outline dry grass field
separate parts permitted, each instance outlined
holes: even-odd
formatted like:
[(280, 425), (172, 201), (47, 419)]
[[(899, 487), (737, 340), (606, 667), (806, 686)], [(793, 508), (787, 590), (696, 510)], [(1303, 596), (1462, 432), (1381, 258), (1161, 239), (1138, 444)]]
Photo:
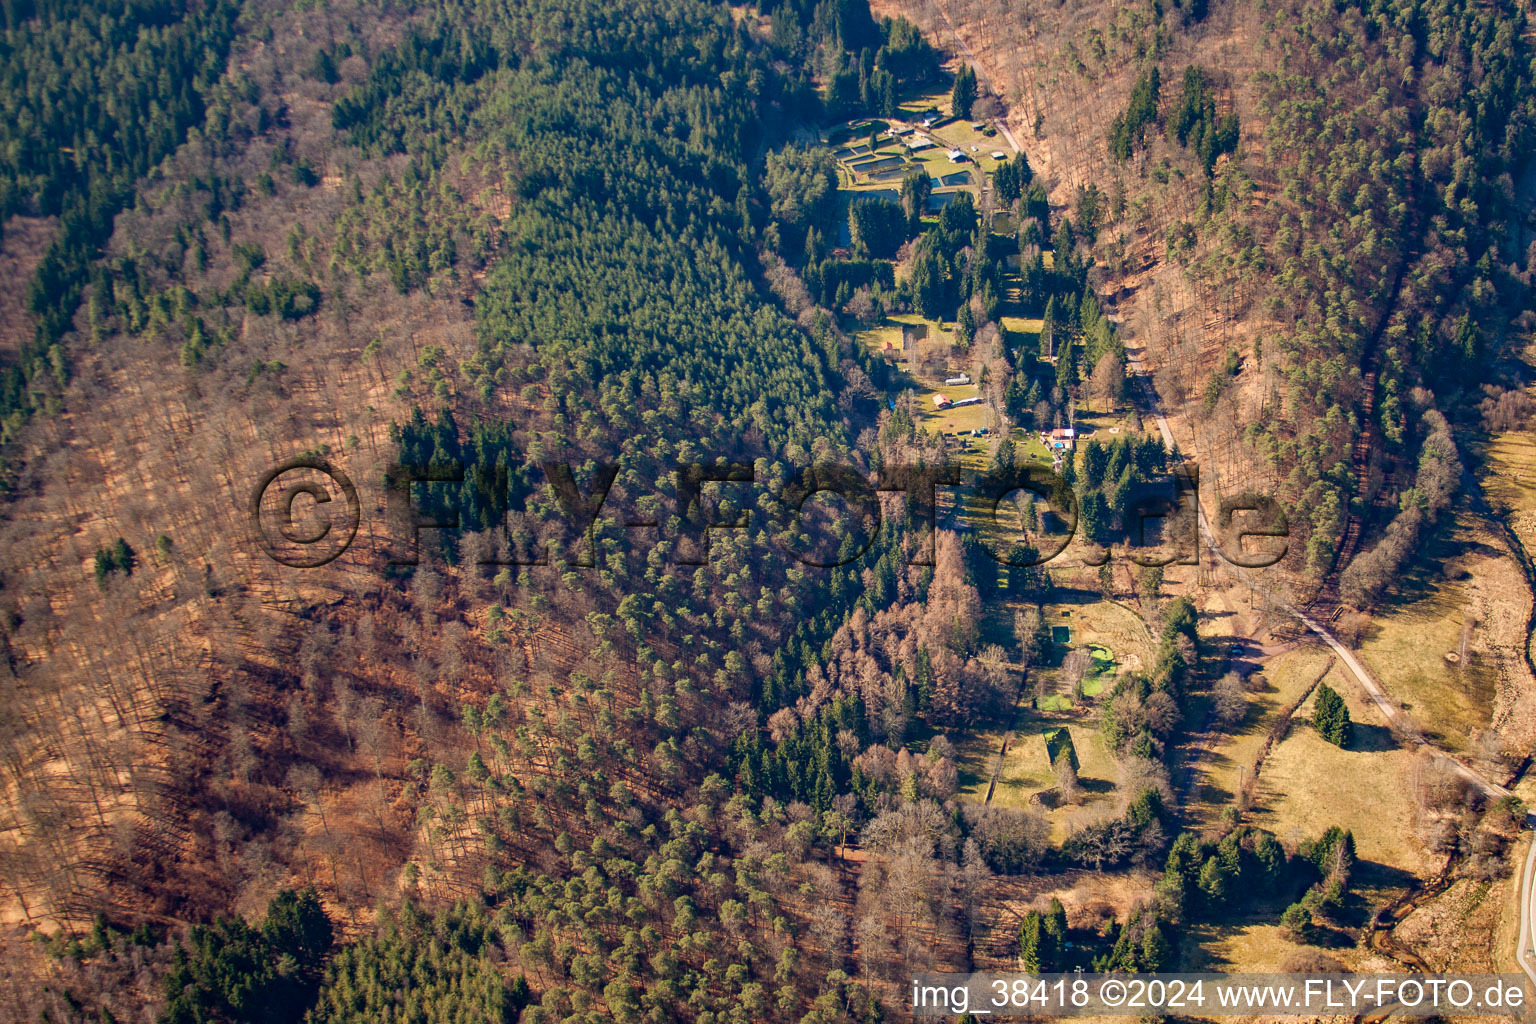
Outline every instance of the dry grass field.
[[(1201, 760), (1201, 783), (1193, 789), (1186, 809), (1194, 821), (1206, 826), (1214, 825), (1225, 808), (1233, 805), (1243, 784), (1253, 778), (1254, 764), (1270, 733), (1280, 721), (1281, 715), (1335, 659), (1331, 653), (1318, 647), (1304, 647), (1285, 652), (1270, 659), (1254, 680), (1264, 688), (1250, 694), (1248, 714), (1233, 733), (1223, 735), (1207, 749)], [(1330, 669), (1327, 681), (1336, 688), (1342, 685), (1337, 672)]]
[(1067, 596), (1044, 607), (1048, 626), (1065, 626), (1071, 629), (1071, 646), (1101, 645), (1114, 655), (1119, 671), (1140, 671), (1150, 664), (1154, 648), (1153, 639), (1143, 619), (1128, 607), (1085, 592), (1066, 592)]
[(1026, 712), (1021, 714), (1012, 742), (1004, 757), (993, 800), (1003, 806), (1023, 808), (1028, 806), (1033, 795), (1055, 786), (1055, 780), (1040, 719)]
[(1487, 472), (1481, 478), (1485, 493), (1496, 514), (1502, 515), (1520, 542), (1530, 551), (1536, 544), (1536, 433), (1510, 432), (1493, 436), (1482, 452)]
[[(1276, 745), (1265, 762), (1258, 781), (1255, 804), (1247, 819), (1290, 843), (1314, 836), (1337, 824), (1353, 830), (1359, 860), (1425, 877), (1439, 866), (1417, 841), (1413, 824), (1415, 813), (1412, 778), (1416, 753), (1401, 745), (1391, 734), (1376, 707), (1361, 700), (1353, 687), (1344, 683), (1335, 668), (1325, 680), (1343, 695), (1356, 728), (1352, 749), (1340, 749), (1322, 739), (1309, 724), (1313, 700), (1303, 705), (1286, 739)], [(1370, 780), (1370, 784), (1341, 785), (1341, 780)]]
[[(1025, 710), (1020, 712), (1013, 739), (1004, 758), (993, 800), (998, 805), (1022, 809), (1032, 807), (1046, 814), (1051, 823), (1053, 842), (1060, 843), (1066, 836), (1074, 819), (1094, 818), (1113, 811), (1115, 804), (1115, 786), (1118, 776), (1117, 768), (1094, 724), (1082, 721), (1068, 722), (1057, 716), (1045, 716)], [(1035, 795), (1053, 792), (1057, 781), (1049, 752), (1048, 735), (1063, 728), (1069, 736), (1076, 756), (1080, 795), (1075, 803), (1054, 805), (1054, 800), (1034, 801)], [(987, 781), (983, 778), (978, 787), (968, 787), (965, 794), (979, 800), (985, 798)], [(985, 761), (989, 770), (994, 760)]]
[(984, 728), (951, 734), (950, 739), (954, 742), (959, 773), (959, 794), (961, 799), (984, 803), (994, 767), (1006, 728)]
[[(1079, 600), (1069, 600), (1046, 606), (1046, 625), (1070, 632), (1070, 644), (1053, 644), (1046, 662), (1034, 670), (1042, 695), (1035, 708), (1026, 703), (1015, 715), (1012, 739), (1004, 756), (992, 800), (1002, 806), (1024, 808), (1032, 806), (1048, 815), (1055, 841), (1063, 840), (1074, 822), (1113, 812), (1119, 771), (1096, 726), (1097, 695), (1106, 690), (1121, 671), (1139, 669), (1151, 656), (1152, 640), (1140, 618), (1126, 607), (1084, 593)], [(1007, 729), (992, 727), (950, 737), (956, 743), (961, 799), (984, 802)], [(1077, 802), (1055, 806), (1053, 798), (1036, 802), (1035, 796), (1053, 791), (1058, 784), (1047, 742), (1064, 729), (1075, 754), (1081, 792)], [(1070, 685), (1061, 677), (1061, 663), (1067, 651), (1087, 650), (1094, 659), (1083, 688), (1086, 699), (1079, 703), (1072, 698)]]
[(1191, 926), (1183, 951), (1184, 956), (1177, 969), (1188, 971), (1240, 972), (1264, 972), (1281, 971), (1289, 958), (1312, 948), (1294, 943), (1282, 935), (1281, 928), (1270, 919), (1219, 925), (1204, 923)]
[[(1466, 589), (1455, 581), (1448, 581), (1421, 600), (1376, 617), (1371, 630), (1361, 647), (1361, 657), (1386, 684), (1389, 693), (1411, 714), (1431, 740), (1453, 751), (1466, 751), (1472, 732), (1486, 725), (1491, 708), (1493, 680), (1486, 665), (1461, 661), (1463, 629), (1467, 621)], [(1446, 654), (1456, 655), (1456, 664), (1446, 658)]]
[(1425, 566), (1404, 576), (1401, 598), (1375, 615), (1361, 645), (1361, 656), (1387, 690), (1431, 740), (1451, 751), (1473, 753), (1486, 729), (1497, 728), (1507, 749), (1527, 749), (1534, 725), (1532, 681), (1524, 662), (1525, 630), (1531, 598), (1519, 565), (1501, 533), (1482, 517), (1463, 507), (1449, 528), (1434, 537)]

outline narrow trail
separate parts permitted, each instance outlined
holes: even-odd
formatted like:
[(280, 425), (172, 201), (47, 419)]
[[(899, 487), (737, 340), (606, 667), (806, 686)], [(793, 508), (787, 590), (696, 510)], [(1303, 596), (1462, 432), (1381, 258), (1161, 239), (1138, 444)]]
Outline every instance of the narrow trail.
[(960, 54), (972, 67), (976, 71), (979, 82), (983, 84), (987, 82), (986, 72), (980, 61), (959, 34), (954, 24), (943, 7), (935, 0), (933, 6), (943, 20), (955, 42)]
[[(1536, 750), (1524, 757), (1505, 784), (1494, 783), (1429, 741), (1403, 719), (1371, 672), (1319, 621), (1282, 600), (1278, 605), (1326, 644), (1350, 672), (1390, 726), (1473, 785), (1491, 800), (1507, 796), (1536, 760)], [(1373, 438), (1378, 343), (1397, 306), (1404, 276), (1422, 241), (1422, 225), (1416, 225), (1413, 243), (1398, 266), (1382, 317), (1367, 344), (1362, 375), (1364, 416), (1350, 459), (1358, 480), (1363, 480)], [(1433, 881), (1406, 894), (1374, 917), (1367, 940), (1370, 947), (1422, 971), (1424, 961), (1391, 935), (1397, 923), (1450, 885), (1454, 857)], [(1531, 842), (1520, 881), (1520, 927), (1515, 959), (1536, 987), (1536, 952), (1530, 948), (1536, 913), (1536, 842)], [(1127, 352), (1127, 374), (1133, 381), (1132, 393), (1140, 392), (1166, 446), (1172, 451), (1175, 442), (1149, 371), (1141, 363), (1141, 353)], [(1362, 509), (1353, 508), (1323, 592), (1314, 597), (1314, 604), (1337, 605), (1337, 574), (1357, 552), (1364, 526)], [(1271, 594), (1270, 589), (1257, 584), (1251, 573), (1224, 561), (1196, 494), (1197, 531), (1215, 562), (1255, 589)], [(1504, 518), (1490, 514), (1486, 518), (1500, 525), (1533, 593), (1536, 598), (1536, 564)], [(985, 81), (985, 71), (938, 0), (934, 4), (962, 55)], [(1527, 640), (1522, 654), (1534, 677), (1536, 665), (1531, 653), (1532, 631), (1536, 626), (1535, 600), (1527, 617)], [(1011, 725), (1002, 745), (986, 796), (990, 803), (1013, 732)], [(1004, 117), (997, 120), (1000, 131), (1016, 154), (1023, 151)], [(1203, 753), (1208, 739), (1191, 744), (1191, 768)], [(1474, 501), (1491, 513), (1480, 487), (1473, 487)], [(1390, 1009), (1363, 1018), (1373, 1023), (1390, 1016)], [(1536, 827), (1535, 811), (1527, 817), (1527, 828)], [(1391, 927), (1378, 927), (1382, 920), (1391, 921)]]
[[(1389, 725), (1409, 738), (1410, 742), (1448, 764), (1455, 772), (1489, 797), (1497, 799), (1510, 794), (1506, 788), (1488, 780), (1456, 758), (1432, 744), (1407, 722), (1368, 669), (1318, 620), (1280, 598), (1252, 572), (1232, 564), (1222, 557), (1216, 536), (1196, 495), (1196, 510), (1198, 531), (1214, 564), (1256, 591), (1274, 599), (1276, 606), (1291, 615), (1326, 644), (1342, 661)], [(1142, 365), (1140, 352), (1128, 352), (1127, 370), (1133, 381), (1133, 391), (1141, 392), (1167, 448), (1174, 448), (1174, 439), (1149, 374)]]

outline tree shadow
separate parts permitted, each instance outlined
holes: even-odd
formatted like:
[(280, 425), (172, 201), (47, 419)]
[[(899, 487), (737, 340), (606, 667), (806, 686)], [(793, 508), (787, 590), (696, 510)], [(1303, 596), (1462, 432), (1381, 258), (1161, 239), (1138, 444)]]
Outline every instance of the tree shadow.
[(1187, 795), (1186, 805), (1199, 803), (1216, 806), (1231, 800), (1231, 795), (1215, 780), (1219, 772), (1230, 772), (1237, 764), (1227, 755), (1217, 750), (1207, 748), (1197, 760), (1186, 761), (1184, 781)]
[(1455, 557), (1487, 546), (1477, 542), (1457, 539), (1454, 535), (1455, 516), (1448, 514), (1441, 517), (1421, 540), (1419, 549), (1411, 560), (1398, 571), (1382, 602), (1382, 611), (1403, 607), (1433, 597), (1448, 578), (1444, 566)]
[(1354, 722), (1352, 726), (1353, 736), (1349, 749), (1362, 752), (1380, 752), (1399, 749), (1400, 744), (1397, 738), (1388, 727), (1378, 724)]
[(1410, 888), (1419, 884), (1422, 880), (1418, 875), (1397, 866), (1375, 861), (1360, 859), (1355, 861), (1351, 871), (1350, 901), (1359, 900), (1358, 891), (1364, 888)]
[(1315, 923), (1308, 929), (1306, 944), (1326, 949), (1346, 949), (1356, 946), (1358, 939), (1348, 931), (1325, 924)]

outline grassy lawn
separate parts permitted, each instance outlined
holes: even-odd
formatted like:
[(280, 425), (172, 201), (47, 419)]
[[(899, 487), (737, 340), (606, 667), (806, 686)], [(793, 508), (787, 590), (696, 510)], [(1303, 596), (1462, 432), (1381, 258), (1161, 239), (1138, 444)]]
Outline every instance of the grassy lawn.
[(1106, 789), (1114, 784), (1118, 776), (1116, 765), (1098, 729), (1093, 724), (1074, 724), (1070, 728), (1079, 762), (1079, 779), (1104, 784), (1094, 789)]
[(1062, 723), (1058, 720), (1044, 719), (1026, 711), (1021, 712), (1013, 743), (1006, 754), (993, 800), (1003, 806), (1023, 808), (1031, 806), (1032, 796), (1055, 789), (1056, 779), (1051, 756), (1052, 746), (1059, 751), (1065, 747), (1064, 738), (1069, 737), (1077, 762), (1081, 795), (1078, 803), (1054, 807), (1033, 805), (1052, 821), (1052, 839), (1058, 843), (1066, 838), (1069, 821), (1082, 814), (1106, 811), (1113, 803), (1117, 770), (1096, 728), (1082, 722)]
[[(1043, 674), (1046, 693), (1037, 707), (1023, 706), (1017, 711), (1013, 726), (1014, 738), (1003, 758), (992, 802), (1002, 806), (1022, 808), (1033, 806), (1050, 817), (1054, 842), (1064, 840), (1073, 819), (1105, 813), (1113, 807), (1118, 769), (1086, 707), (1079, 707), (1067, 693), (1050, 692), (1062, 687), (1056, 676), (1068, 646), (1056, 646), (1046, 664), (1033, 670)], [(1122, 658), (1116, 651), (1135, 649), (1137, 658), (1148, 656), (1150, 641), (1135, 614), (1106, 602), (1078, 603), (1069, 601), (1047, 610), (1049, 624), (1072, 631), (1072, 646), (1086, 648), (1092, 660), (1084, 694), (1102, 693), (1118, 672)], [(961, 799), (984, 801), (1004, 730), (988, 727), (953, 735), (959, 762)], [(1034, 795), (1056, 789), (1053, 757), (1066, 757), (1068, 750), (1075, 761), (1081, 790), (1078, 802), (1052, 808), (1050, 800), (1032, 804)]]
[(928, 336), (920, 345), (920, 349), (925, 351), (932, 346), (945, 346), (953, 344), (953, 331), (945, 327), (942, 322), (927, 319), (915, 312), (908, 313), (893, 313), (888, 315), (887, 320), (890, 324), (898, 325), (927, 326)]
[(1090, 697), (1098, 696), (1112, 683), (1116, 673), (1117, 663), (1112, 652), (1101, 644), (1089, 644), (1089, 650), (1092, 661), (1088, 672), (1083, 679), (1082, 688), (1084, 695)]
[(1044, 729), (1043, 734), (1048, 756), (1053, 767), (1065, 758), (1075, 771), (1078, 766), (1078, 759), (1073, 745), (1070, 730), (1065, 726), (1059, 726)]
[(854, 337), (871, 353), (877, 355), (881, 353), (887, 343), (899, 350), (902, 344), (902, 333), (899, 325), (892, 322), (888, 322), (857, 332)]
[(1495, 509), (1504, 514), (1511, 528), (1528, 551), (1536, 550), (1536, 435), (1523, 433), (1506, 433), (1495, 436), (1483, 451), (1487, 471), (1480, 476), (1486, 495)]
[[(837, 160), (840, 185), (843, 190), (853, 193), (899, 189), (902, 177), (913, 168), (921, 168), (933, 181), (935, 195), (960, 189), (978, 191), (985, 173), (1000, 165), (989, 154), (998, 149), (1007, 150), (1006, 142), (1000, 135), (990, 138), (972, 130), (970, 122), (951, 122), (934, 131), (923, 131), (923, 135), (936, 144), (914, 152), (908, 149), (907, 140), (883, 134), (871, 148), (869, 137), (871, 130), (885, 131), (889, 127), (885, 121), (861, 122), (851, 131), (846, 125), (829, 132), (825, 145)], [(916, 120), (917, 112), (928, 107), (927, 97), (921, 97), (904, 105), (910, 119)], [(949, 159), (947, 151), (957, 147), (967, 155), (967, 162), (955, 163)], [(941, 107), (948, 104), (946, 92)]]
[(1123, 606), (1084, 592), (1069, 592), (1073, 598), (1046, 605), (1046, 622), (1052, 626), (1062, 625), (1071, 627), (1073, 647), (1099, 648), (1106, 652), (1119, 668), (1128, 671), (1139, 671), (1150, 662), (1153, 648), (1151, 636), (1140, 616)]
[(982, 122), (950, 118), (950, 90), (944, 89), (934, 92), (914, 95), (900, 105), (904, 118), (920, 124), (922, 114), (936, 108), (941, 118), (935, 126), (924, 131), (944, 144), (961, 149), (981, 166), (989, 170), (999, 164), (989, 155), (996, 150), (1011, 156), (1011, 149), (1001, 133), (996, 131), (990, 136), (974, 130), (971, 125)]
[(953, 399), (975, 396), (978, 392), (974, 385), (954, 386), (938, 385), (921, 390), (922, 410), (917, 417), (919, 426), (930, 431), (953, 434), (958, 431), (968, 431), (994, 425), (993, 413), (983, 402), (959, 408), (937, 409), (933, 406), (932, 399), (933, 394), (944, 394)]
[(1027, 726), (1016, 731), (1013, 741), (1004, 759), (1003, 767), (993, 799), (1001, 805), (1022, 808), (1028, 806), (1032, 795), (1055, 786), (1055, 775), (1052, 769), (1045, 736), (1036, 722), (1032, 728)]
[(1033, 681), (1040, 686), (1041, 694), (1035, 704), (1040, 712), (1057, 714), (1072, 711), (1078, 704), (1061, 669), (1069, 652), (1078, 649), (1086, 650), (1091, 658), (1083, 680), (1083, 696), (1090, 699), (1102, 696), (1111, 688), (1122, 670), (1139, 669), (1151, 656), (1151, 640), (1139, 616), (1119, 605), (1082, 594), (1083, 601), (1052, 604), (1045, 607), (1046, 621), (1052, 632), (1052, 645), (1045, 661), (1033, 669)]
[(1016, 447), (1016, 457), (1020, 448), (1028, 457), (1048, 466), (1052, 462), (1051, 454), (1049, 450), (1036, 432), (1020, 428), (1014, 430), (1012, 438)]
[(1013, 316), (1001, 316), (999, 321), (1004, 328), (1012, 333), (1033, 336), (1037, 338), (1043, 327), (1043, 319)]
[(1494, 436), (1483, 452), (1489, 472), (1482, 482), (1489, 500), (1502, 508), (1514, 511), (1536, 510), (1536, 435), (1524, 433), (1507, 433)]

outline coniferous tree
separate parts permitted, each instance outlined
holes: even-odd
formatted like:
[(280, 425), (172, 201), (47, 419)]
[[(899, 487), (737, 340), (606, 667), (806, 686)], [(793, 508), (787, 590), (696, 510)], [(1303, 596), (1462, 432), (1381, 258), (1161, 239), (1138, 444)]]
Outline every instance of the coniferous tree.
[(951, 96), (951, 112), (955, 118), (969, 118), (974, 104), (978, 96), (978, 88), (975, 70), (967, 63), (962, 63), (956, 74)]
[(1314, 727), (1323, 738), (1337, 746), (1348, 747), (1352, 740), (1352, 722), (1346, 705), (1342, 697), (1324, 682), (1319, 687), (1315, 702), (1312, 720)]

